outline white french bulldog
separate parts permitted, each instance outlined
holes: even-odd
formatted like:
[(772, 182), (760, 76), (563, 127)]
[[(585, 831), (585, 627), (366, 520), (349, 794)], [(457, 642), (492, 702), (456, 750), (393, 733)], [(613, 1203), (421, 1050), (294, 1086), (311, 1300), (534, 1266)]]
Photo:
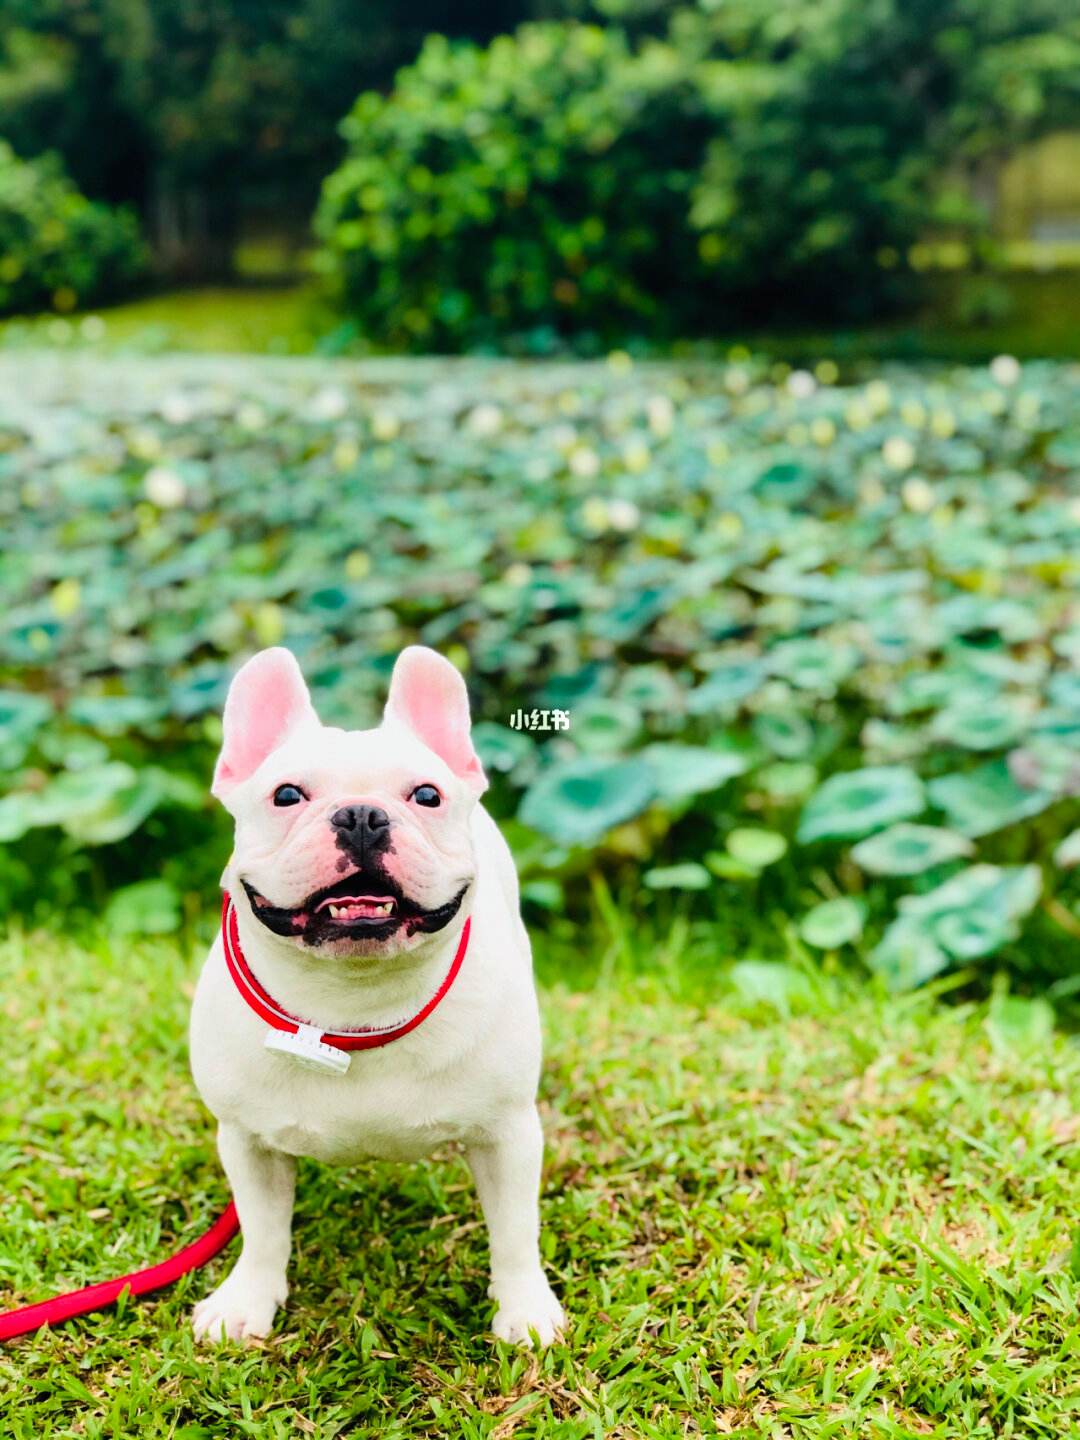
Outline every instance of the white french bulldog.
[(242, 1228), (242, 1252), (230, 1275), (193, 1311), (195, 1333), (212, 1339), (266, 1336), (286, 1295), (296, 1156), (348, 1164), (367, 1156), (413, 1161), (450, 1139), (462, 1142), (489, 1231), (495, 1335), (511, 1342), (548, 1344), (563, 1326), (563, 1312), (540, 1266), (538, 1206), (542, 1137), (535, 1101), (540, 1059), (540, 1032), (528, 937), (520, 918), (516, 874), (507, 845), (478, 800), (487, 783), (471, 742), (467, 692), (457, 669), (432, 650), (411, 646), (395, 664), (383, 723), (375, 730), (349, 731), (321, 726), (294, 656), (282, 647), (263, 651), (243, 665), (231, 685), (224, 712), (224, 739), (212, 789), (235, 818), (235, 847), (222, 880), (227, 893), (225, 922), (197, 983), (191, 1022), (191, 1063), (196, 1086), (219, 1123), (218, 1144)]

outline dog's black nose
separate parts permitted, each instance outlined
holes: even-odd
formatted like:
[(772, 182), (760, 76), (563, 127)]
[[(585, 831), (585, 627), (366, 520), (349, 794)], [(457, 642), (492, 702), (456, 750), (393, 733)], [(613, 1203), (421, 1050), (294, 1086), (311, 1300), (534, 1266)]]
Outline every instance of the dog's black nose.
[(363, 804), (340, 807), (331, 817), (330, 824), (339, 831), (352, 832), (352, 836), (357, 839), (374, 839), (390, 827), (390, 819), (386, 812), (379, 807)]

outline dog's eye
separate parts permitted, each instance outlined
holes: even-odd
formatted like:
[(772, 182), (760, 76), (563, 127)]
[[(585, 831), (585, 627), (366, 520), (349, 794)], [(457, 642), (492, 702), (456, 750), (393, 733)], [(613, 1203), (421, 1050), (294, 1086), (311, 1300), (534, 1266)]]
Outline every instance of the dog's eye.
[(306, 797), (298, 787), (292, 784), (283, 784), (276, 789), (273, 798), (274, 805), (280, 807), (292, 806), (301, 803)]
[(411, 799), (419, 805), (432, 808), (437, 807), (441, 804), (441, 795), (435, 786), (428, 784), (419, 785), (412, 793)]

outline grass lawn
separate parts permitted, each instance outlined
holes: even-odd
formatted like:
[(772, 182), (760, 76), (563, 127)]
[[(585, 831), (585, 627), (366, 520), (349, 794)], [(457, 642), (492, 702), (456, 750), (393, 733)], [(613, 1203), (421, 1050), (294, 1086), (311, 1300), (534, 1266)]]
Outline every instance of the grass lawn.
[(66, 349), (90, 344), (97, 348), (144, 351), (153, 354), (165, 352), (283, 354), (308, 353), (335, 322), (324, 312), (310, 285), (288, 284), (209, 286), (151, 294), (85, 314), (68, 317), (45, 315), (13, 318), (0, 323), (0, 344), (42, 343)]
[[(890, 359), (981, 364), (1004, 352), (1023, 358), (1080, 357), (1080, 272), (1072, 266), (1047, 272), (1028, 268), (982, 284), (948, 272), (932, 276), (926, 305), (912, 316), (867, 323), (863, 326), (779, 328), (724, 334), (692, 351), (723, 356), (735, 344), (799, 366), (830, 357), (847, 366)], [(69, 318), (48, 314), (0, 320), (0, 347), (31, 344), (112, 351), (279, 354), (364, 352), (361, 335), (323, 299), (314, 282), (247, 282), (229, 286), (196, 287), (150, 294)], [(965, 312), (964, 294), (996, 296), (994, 318), (977, 319)]]
[[(1019, 1048), (1007, 997), (986, 1008), (958, 1007), (924, 992), (890, 1000), (844, 976), (751, 962), (710, 972), (685, 955), (677, 926), (666, 943), (637, 939), (650, 971), (633, 978), (614, 956), (575, 976), (567, 955), (540, 958), (548, 1046), (543, 1089), (548, 1145), (543, 1204), (546, 1255), (574, 1322), (568, 1341), (534, 1360), (486, 1337), (485, 1242), (463, 1164), (451, 1154), (418, 1167), (300, 1168), (292, 1298), (270, 1342), (208, 1354), (194, 1348), (186, 1322), (191, 1305), (223, 1272), (224, 1259), (163, 1295), (9, 1345), (0, 1354), (0, 1397), (6, 1436), (539, 1436), (1064, 1436), (1080, 1434), (1075, 1226), (1080, 1049), (1060, 1036)], [(184, 1018), (198, 958), (175, 941), (83, 941), (34, 933), (0, 943), (6, 1057), (0, 1076), (0, 1161), (5, 1172), (0, 1301), (12, 1304), (145, 1264), (195, 1237), (225, 1200), (208, 1122), (187, 1075)]]

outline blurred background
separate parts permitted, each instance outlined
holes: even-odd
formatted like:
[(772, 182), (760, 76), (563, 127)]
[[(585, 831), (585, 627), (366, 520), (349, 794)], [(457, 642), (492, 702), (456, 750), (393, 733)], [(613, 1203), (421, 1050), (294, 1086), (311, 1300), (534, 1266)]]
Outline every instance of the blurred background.
[(758, 3), (754, 0), (506, 0), (460, 7), (332, 0), (276, 0), (258, 5), (180, 0), (5, 0), (0, 6), (1, 310), (77, 315), (108, 301), (107, 331), (118, 339), (216, 349), (597, 352), (782, 334), (799, 350), (824, 343), (837, 353), (966, 355), (1076, 353), (1080, 243), (1079, 22), (1068, 0), (897, 0)]
[[(229, 838), (206, 792), (228, 674), (259, 645), (293, 647), (328, 721), (364, 725), (377, 717), (394, 654), (414, 639), (439, 647), (467, 672), (495, 811), (512, 837), (540, 946), (579, 957), (584, 925), (599, 956), (639, 951), (641, 934), (664, 936), (665, 953), (731, 963), (750, 990), (793, 984), (786, 966), (848, 958), (898, 989), (940, 977), (979, 991), (1003, 980), (1034, 1002), (1032, 1025), (1073, 1006), (1077, 981), (1080, 748), (1080, 378), (1080, 13), (1066, 0), (595, 0), (512, 0), (461, 7), (312, 0), (0, 0), (0, 463), (3, 469), (0, 882), (9, 916), (50, 925), (104, 912), (114, 934), (158, 934), (206, 926)], [(541, 715), (565, 709), (570, 728), (550, 733)]]

